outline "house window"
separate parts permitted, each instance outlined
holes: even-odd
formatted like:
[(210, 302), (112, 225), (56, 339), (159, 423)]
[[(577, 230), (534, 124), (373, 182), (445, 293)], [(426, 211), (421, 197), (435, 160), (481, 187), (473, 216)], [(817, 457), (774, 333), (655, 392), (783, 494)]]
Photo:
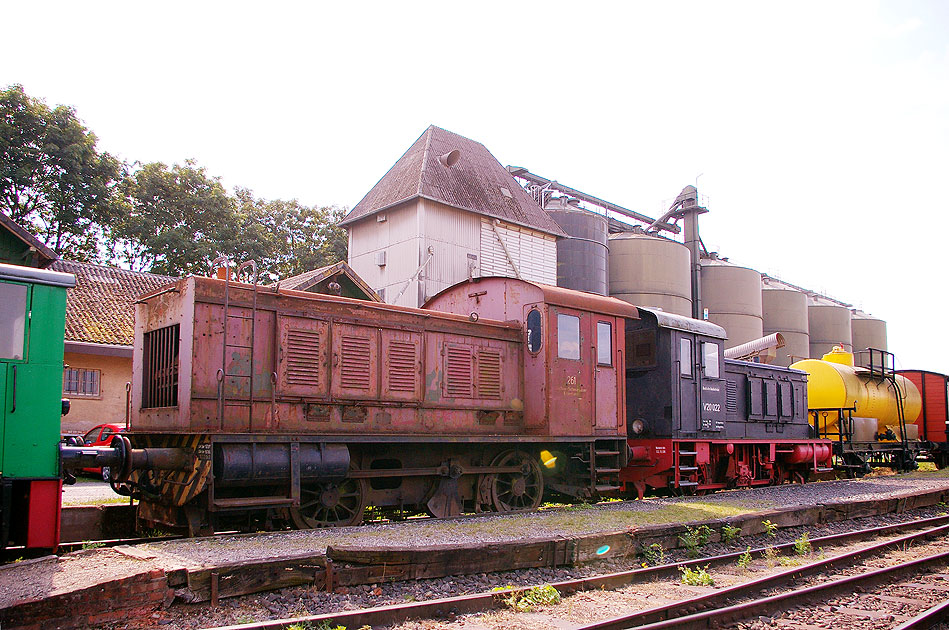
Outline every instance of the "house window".
[(100, 370), (76, 368), (65, 368), (64, 375), (63, 393), (73, 396), (90, 397), (100, 397)]

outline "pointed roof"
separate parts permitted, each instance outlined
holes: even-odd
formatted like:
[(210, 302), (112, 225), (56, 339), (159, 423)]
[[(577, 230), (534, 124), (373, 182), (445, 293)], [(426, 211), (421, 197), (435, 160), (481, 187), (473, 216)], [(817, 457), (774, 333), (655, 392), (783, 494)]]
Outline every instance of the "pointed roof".
[(567, 236), (563, 231), (482, 144), (433, 125), (428, 128), (342, 221), (340, 225), (347, 225), (401, 203), (420, 197), (432, 200), (460, 209), (496, 218), (557, 236)]
[(366, 282), (359, 277), (346, 262), (341, 261), (334, 264), (299, 274), (282, 280), (272, 285), (284, 288), (315, 293), (329, 293), (329, 283), (335, 281), (340, 284), (340, 296), (379, 302), (383, 302)]
[(12, 238), (19, 242), (22, 249), (22, 255), (16, 260), (7, 260), (7, 262), (41, 268), (47, 268), (51, 263), (59, 258), (55, 252), (7, 215), (0, 211), (0, 230), (6, 230)]

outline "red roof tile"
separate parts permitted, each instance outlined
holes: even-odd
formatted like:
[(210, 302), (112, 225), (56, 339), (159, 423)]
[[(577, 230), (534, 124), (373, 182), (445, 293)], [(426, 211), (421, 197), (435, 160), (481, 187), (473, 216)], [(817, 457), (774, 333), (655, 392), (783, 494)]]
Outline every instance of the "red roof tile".
[[(558, 236), (566, 236), (563, 231), (482, 144), (438, 127), (430, 126), (344, 219), (341, 224), (346, 225), (403, 202), (419, 197), (430, 199), (461, 209), (496, 218)], [(444, 165), (440, 158), (457, 149), (459, 159), (451, 166)]]
[(134, 302), (139, 296), (177, 280), (173, 277), (131, 271), (87, 263), (59, 260), (50, 265), (52, 270), (75, 274), (78, 284), (67, 291), (67, 303), (65, 340), (70, 341), (132, 346), (133, 339)]

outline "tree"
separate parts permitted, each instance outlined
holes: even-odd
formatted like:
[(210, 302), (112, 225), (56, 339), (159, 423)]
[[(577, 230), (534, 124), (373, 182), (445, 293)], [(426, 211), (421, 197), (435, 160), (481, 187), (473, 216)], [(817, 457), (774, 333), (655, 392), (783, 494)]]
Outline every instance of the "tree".
[(124, 188), (129, 212), (110, 228), (112, 252), (115, 259), (135, 270), (171, 275), (208, 274), (212, 260), (222, 254), (230, 254), (239, 238), (239, 219), (234, 198), (230, 197), (218, 179), (210, 177), (192, 161), (170, 167), (162, 163), (145, 164), (129, 175)]
[(237, 259), (256, 259), (262, 278), (268, 277), (284, 278), (334, 263), (346, 259), (348, 243), (345, 230), (337, 225), (346, 213), (346, 209), (335, 206), (324, 207), (306, 206), (294, 199), (290, 201), (256, 199), (249, 189), (237, 189), (236, 194), (239, 203), (240, 227), (240, 240), (231, 249)]
[(0, 93), (0, 209), (35, 234), (59, 254), (72, 259), (98, 261), (102, 259), (103, 226), (111, 224), (125, 209), (117, 191), (123, 175), (122, 165), (112, 155), (96, 149), (97, 137), (80, 122), (72, 108), (61, 106), (51, 109), (41, 100), (28, 96), (20, 85), (13, 85)]

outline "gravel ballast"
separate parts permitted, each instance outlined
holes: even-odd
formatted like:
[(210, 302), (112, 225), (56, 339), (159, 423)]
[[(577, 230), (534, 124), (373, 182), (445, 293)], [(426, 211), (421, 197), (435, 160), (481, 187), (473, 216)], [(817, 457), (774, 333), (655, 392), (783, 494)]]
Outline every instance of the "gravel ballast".
[[(0, 567), (0, 608), (25, 600), (38, 599), (155, 569), (191, 568), (324, 552), (327, 546), (371, 546), (403, 549), (436, 545), (476, 545), (613, 531), (662, 521), (677, 510), (701, 507), (709, 518), (774, 509), (810, 506), (842, 501), (867, 501), (949, 489), (949, 470), (902, 475), (723, 492), (701, 497), (651, 499), (603, 504), (580, 510), (551, 510), (538, 513), (439, 520), (421, 520), (347, 528), (254, 534), (150, 543), (134, 547), (135, 558), (113, 549), (96, 549)], [(443, 579), (359, 587), (328, 594), (301, 587), (273, 593), (223, 601), (217, 612), (234, 612), (221, 623), (235, 622), (235, 616), (267, 614), (271, 617), (347, 609), (479, 591), (507, 583), (535, 583), (568, 578), (582, 569), (542, 569), (519, 571), (526, 581), (495, 575), (462, 576)], [(159, 614), (151, 623), (168, 620), (171, 610), (190, 608), (177, 604)], [(173, 627), (201, 627), (187, 623), (181, 617)], [(254, 612), (242, 612), (252, 600)], [(196, 612), (207, 605), (191, 605)]]

